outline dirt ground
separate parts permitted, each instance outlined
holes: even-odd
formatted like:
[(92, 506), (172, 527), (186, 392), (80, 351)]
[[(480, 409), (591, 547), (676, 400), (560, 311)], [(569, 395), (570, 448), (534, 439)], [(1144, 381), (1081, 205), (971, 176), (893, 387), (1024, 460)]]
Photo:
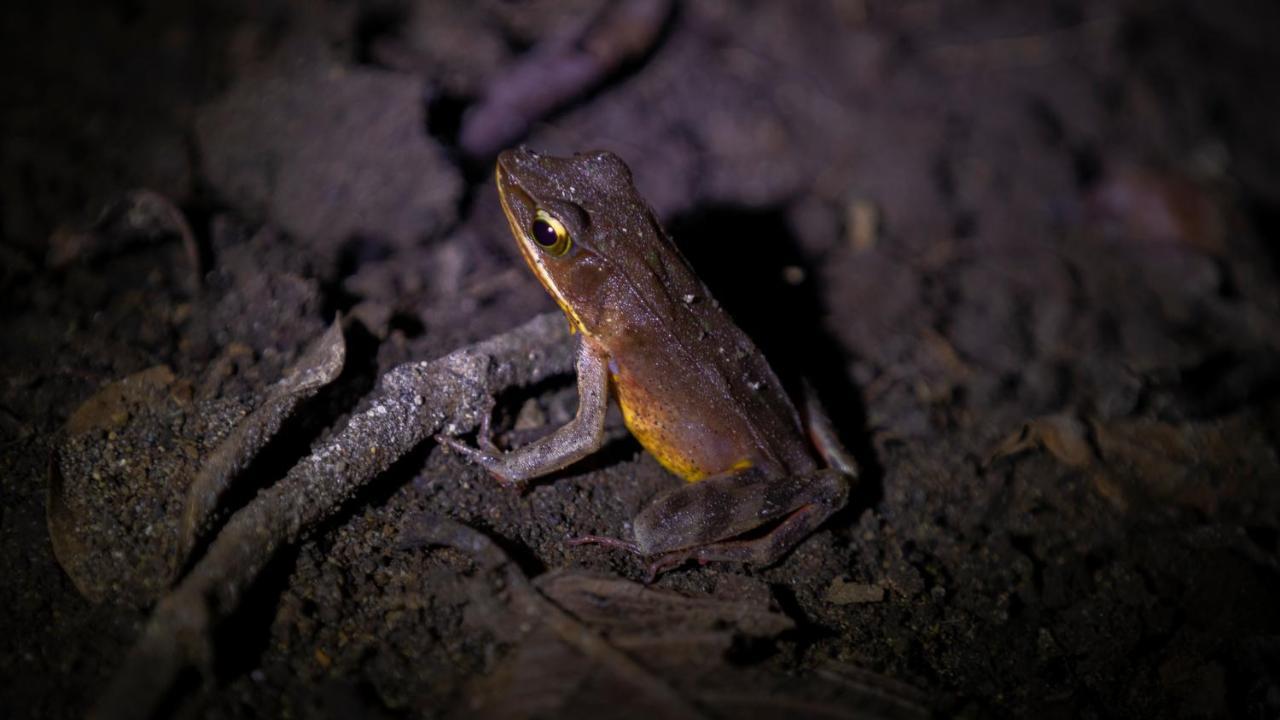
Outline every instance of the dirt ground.
[[(1280, 254), (1279, 9), (1267, 2), (829, 0), (814, 3), (533, 1), (139, 2), (6, 4), (0, 15), (5, 90), (0, 127), (0, 707), (8, 718), (154, 714), (169, 717), (1027, 717), (1280, 717)], [(638, 186), (706, 283), (791, 386), (809, 380), (864, 473), (847, 507), (773, 567), (685, 566), (646, 586), (641, 559), (565, 540), (589, 533), (622, 537), (650, 497), (678, 483), (610, 418), (610, 442), (600, 454), (519, 494), (426, 439), (390, 456), (343, 433), (365, 421), (382, 437), (425, 426), (385, 415), (393, 368), (442, 357), (555, 309), (512, 243), (491, 181), (495, 150), (520, 143), (555, 154), (607, 147), (628, 161)], [(567, 421), (577, 402), (572, 377), (554, 363), (564, 339), (515, 359), (532, 385), (502, 391), (494, 425), (512, 442)], [(178, 655), (147, 655), (149, 633), (191, 577), (212, 577), (196, 605), (209, 621), (169, 635)], [(230, 484), (184, 536), (189, 489), (219, 466)], [(268, 500), (293, 503), (277, 537), (231, 530)], [(317, 354), (343, 358), (316, 388), (283, 392)], [(425, 417), (465, 431), (477, 412), (442, 410), (413, 394)], [(324, 486), (309, 461), (349, 479)], [(340, 316), (341, 349), (319, 340)], [(225, 545), (243, 559), (209, 571)]]

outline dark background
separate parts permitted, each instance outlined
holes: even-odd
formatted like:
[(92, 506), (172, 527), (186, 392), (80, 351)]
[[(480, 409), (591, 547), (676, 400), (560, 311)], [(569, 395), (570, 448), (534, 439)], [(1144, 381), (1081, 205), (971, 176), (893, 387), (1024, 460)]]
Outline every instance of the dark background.
[[(0, 308), (0, 705), (10, 717), (79, 717), (110, 681), (155, 600), (110, 554), (162, 552), (172, 525), (88, 536), (92, 589), (59, 568), (45, 520), (51, 458), (67, 458), (77, 433), (70, 416), (109, 382), (164, 364), (187, 393), (161, 392), (168, 431), (203, 457), (193, 402), (245, 406), (341, 311), (347, 319), (349, 367), (338, 390), (313, 403), (257, 469), (242, 503), (341, 420), (389, 367), (442, 354), (554, 308), (510, 242), (490, 179), (494, 149), (519, 142), (554, 154), (608, 147), (629, 162), (638, 185), (712, 290), (790, 381), (810, 377), (866, 471), (850, 506), (774, 568), (696, 567), (665, 575), (661, 588), (752, 597), (792, 619), (794, 629), (699, 661), (786, 680), (833, 661), (913, 684), (942, 715), (1076, 717), (1274, 717), (1280, 714), (1280, 466), (1276, 460), (1280, 334), (1276, 231), (1280, 231), (1280, 11), (1273, 3), (932, 1), (708, 2), (681, 4), (477, 0), (473, 2), (7, 3), (0, 12)], [(519, 495), (497, 487), (477, 469), (426, 447), (272, 565), (239, 615), (218, 628), (219, 656), (208, 683), (192, 685), (168, 711), (194, 717), (449, 715), (518, 682), (482, 685), (524, 641), (524, 630), (460, 555), (397, 551), (393, 538), (422, 509), (444, 512), (499, 539), (530, 575), (568, 566), (641, 578), (639, 561), (562, 542), (581, 533), (624, 534), (627, 520), (672, 479), (631, 441), (618, 442), (601, 458)], [(136, 411), (93, 418), (94, 453), (141, 432)], [(635, 36), (636, 49), (585, 75), (559, 59)], [(118, 520), (156, 497), (131, 487), (97, 509)], [(121, 460), (160, 468), (166, 459), (140, 451), (84, 471), (110, 483)], [(553, 423), (573, 406), (571, 389), (539, 388)], [(623, 30), (598, 22), (621, 8), (641, 11)]]

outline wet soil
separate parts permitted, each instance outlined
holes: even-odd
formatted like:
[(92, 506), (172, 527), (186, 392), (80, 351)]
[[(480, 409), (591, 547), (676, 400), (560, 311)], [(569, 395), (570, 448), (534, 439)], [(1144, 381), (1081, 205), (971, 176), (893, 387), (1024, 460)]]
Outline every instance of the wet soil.
[[(428, 441), (273, 557), (236, 610), (214, 628), (212, 664), (173, 690), (162, 712), (186, 718), (625, 714), (613, 686), (516, 609), (509, 592), (462, 550), (407, 546), (403, 537), (427, 516), (444, 515), (486, 535), (548, 596), (627, 650), (711, 716), (735, 714), (734, 693), (806, 694), (832, 665), (859, 670), (945, 717), (1277, 717), (1280, 709), (1280, 298), (1275, 234), (1280, 228), (1280, 99), (1272, 73), (1280, 12), (1267, 3), (833, 1), (818, 3), (696, 2), (651, 16), (640, 46), (562, 101), (542, 103), (519, 141), (554, 154), (607, 147), (628, 161), (639, 188), (719, 300), (759, 344), (787, 384), (812, 383), (865, 472), (848, 506), (774, 567), (686, 566), (624, 604), (612, 579), (644, 579), (641, 560), (564, 541), (583, 534), (626, 535), (632, 515), (675, 481), (611, 420), (612, 442), (598, 455), (519, 494)], [(343, 374), (295, 415), (225, 498), (224, 520), (345, 424), (388, 370), (502, 333), (555, 306), (523, 266), (498, 207), (477, 109), (556, 51), (620, 41), (595, 25), (601, 1), (462, 3), (55, 3), (0, 9), (5, 96), (0, 157), (0, 705), (8, 717), (81, 717), (110, 684), (167, 584), (183, 492), (205, 458), (340, 313), (347, 342)], [(496, 423), (502, 433), (563, 424), (575, 407), (570, 376), (503, 394)], [(894, 716), (813, 690), (809, 710)], [(631, 610), (600, 619), (589, 609), (613, 603)]]

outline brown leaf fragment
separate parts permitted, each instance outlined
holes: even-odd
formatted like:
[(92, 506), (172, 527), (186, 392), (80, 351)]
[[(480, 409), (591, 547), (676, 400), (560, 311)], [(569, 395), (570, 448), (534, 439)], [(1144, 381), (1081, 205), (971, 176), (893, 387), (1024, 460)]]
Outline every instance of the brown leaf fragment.
[(828, 588), (825, 598), (827, 602), (837, 605), (876, 603), (883, 601), (885, 594), (885, 589), (883, 585), (879, 584), (850, 582), (841, 578), (835, 578)]
[(345, 344), (339, 316), (324, 334), (311, 345), (281, 379), (271, 387), (261, 405), (243, 419), (204, 462), (199, 473), (188, 489), (182, 517), (181, 533), (175, 559), (175, 567), (183, 565), (199, 536), (208, 529), (206, 525), (232, 483), (276, 433), (301, 402), (310, 397), (338, 377), (345, 363)]
[(1032, 420), (1000, 442), (986, 463), (1031, 450), (1043, 449), (1067, 467), (1086, 471), (1095, 491), (1120, 511), (1126, 511), (1138, 503), (1183, 506), (1214, 516), (1222, 502), (1250, 502), (1280, 470), (1280, 461), (1265, 437), (1239, 416), (1207, 422), (1171, 423), (1144, 417), (1084, 420), (1068, 415), (1060, 414)]
[(564, 642), (556, 631), (544, 624), (537, 624), (523, 639), (489, 674), (473, 681), (467, 691), (467, 696), (448, 717), (486, 719), (564, 717), (567, 699), (573, 697), (587, 682), (594, 669), (572, 646)]
[(1090, 207), (1099, 221), (1117, 232), (1125, 240), (1137, 246), (1155, 247), (1164, 244), (1180, 245), (1213, 255), (1219, 255), (1224, 251), (1225, 221), (1214, 197), (1207, 189), (1186, 175), (1133, 164), (1122, 164), (1111, 170), (1109, 175), (1091, 194)]
[(48, 488), (46, 498), (46, 521), (51, 543), (55, 557), (82, 596), (93, 599), (102, 595), (84, 574), (75, 571), (90, 554), (82, 537), (74, 531), (76, 524), (75, 512), (68, 503), (64, 479), (55, 457), (51, 457), (48, 469)]
[[(690, 596), (641, 584), (613, 576), (574, 572), (553, 571), (539, 577), (536, 582), (539, 589), (585, 622), (602, 627), (623, 627), (633, 630), (651, 626), (670, 632), (700, 630), (729, 624), (740, 634), (761, 637), (775, 636), (794, 627), (794, 622), (762, 599), (741, 597), (740, 592), (724, 596)], [(767, 588), (762, 588), (764, 597), (768, 597)]]
[(1233, 417), (1220, 421), (1193, 423), (1169, 423), (1143, 418), (1124, 419), (1109, 422), (1093, 421), (1092, 430), (1104, 462), (1104, 470), (1128, 497), (1152, 503), (1190, 508), (1214, 517), (1223, 503), (1250, 503), (1280, 474), (1280, 469), (1275, 450), (1264, 435), (1242, 418)]
[(860, 253), (870, 250), (876, 246), (879, 241), (881, 219), (879, 209), (872, 201), (866, 198), (854, 198), (846, 205), (845, 222), (847, 241), (854, 251)]
[(575, 617), (606, 635), (610, 642), (633, 653), (651, 667), (715, 666), (725, 663), (725, 654), (736, 640), (774, 637), (794, 627), (794, 622), (770, 604), (766, 587), (757, 599), (734, 591), (707, 596), (689, 596), (636, 583), (617, 577), (574, 572), (551, 572), (536, 579), (535, 583), (541, 591)]
[(78, 407), (68, 419), (65, 428), (68, 434), (77, 435), (93, 430), (108, 431), (124, 426), (139, 407), (155, 405), (161, 402), (168, 396), (170, 386), (176, 379), (170, 367), (161, 365), (149, 368), (106, 385)]
[(1086, 426), (1075, 416), (1067, 414), (1056, 414), (1028, 421), (1017, 431), (1004, 438), (989, 455), (985, 464), (989, 465), (997, 460), (1031, 450), (1043, 449), (1067, 466), (1075, 468), (1085, 468), (1093, 463), (1095, 456), (1089, 442)]

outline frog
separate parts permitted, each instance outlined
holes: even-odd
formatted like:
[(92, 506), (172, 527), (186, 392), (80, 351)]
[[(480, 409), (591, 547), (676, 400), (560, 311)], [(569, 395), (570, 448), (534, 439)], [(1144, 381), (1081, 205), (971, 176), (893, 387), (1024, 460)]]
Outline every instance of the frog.
[(763, 354), (714, 299), (635, 186), (630, 169), (621, 158), (606, 149), (556, 157), (519, 146), (497, 156), (495, 179), (501, 206), (524, 261), (562, 311), (579, 343), (576, 359), (578, 406), (573, 418), (541, 439), (505, 452), (490, 439), (490, 411), (481, 421), (475, 447), (448, 435), (436, 439), (483, 467), (502, 484), (522, 489), (532, 480), (564, 469), (599, 450), (606, 437), (605, 419), (610, 397), (616, 400), (627, 428), (645, 450), (683, 483), (653, 499), (632, 519), (632, 540), (593, 535), (571, 539), (571, 545), (596, 544), (628, 551), (648, 560), (650, 577), (688, 562), (736, 562), (759, 567), (773, 564), (846, 504), (858, 467), (840, 445), (811, 391), (805, 401), (805, 423)]

